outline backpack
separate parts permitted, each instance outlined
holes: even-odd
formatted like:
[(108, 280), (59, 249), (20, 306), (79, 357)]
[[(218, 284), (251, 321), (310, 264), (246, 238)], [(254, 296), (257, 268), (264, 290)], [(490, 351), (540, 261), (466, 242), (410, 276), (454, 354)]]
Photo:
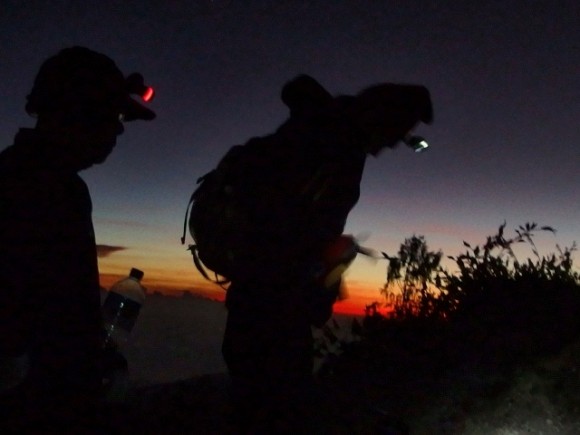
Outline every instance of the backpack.
[[(286, 238), (304, 221), (304, 208), (297, 204), (297, 194), (287, 170), (280, 169), (291, 166), (292, 155), (276, 135), (251, 139), (247, 144), (233, 146), (220, 161), (217, 167), (197, 180), (198, 187), (194, 191), (190, 199), (185, 217), (182, 241), (184, 245), (187, 228), (195, 243), (189, 246), (195, 266), (205, 278), (222, 285), (243, 275), (253, 274), (273, 257), (282, 255), (279, 247), (287, 245)], [(299, 195), (302, 199), (307, 197), (302, 190)], [(215, 277), (210, 278), (212, 271)]]
[[(267, 280), (272, 278), (265, 269), (273, 262), (287, 262), (292, 264), (295, 251), (284, 249), (292, 243), (297, 231), (301, 233), (312, 217), (309, 213), (326, 186), (333, 174), (327, 165), (322, 164), (314, 165), (300, 177), (285, 176), (294, 165), (284, 166), (283, 161), (293, 160), (293, 156), (302, 162), (301, 152), (293, 153), (273, 136), (251, 139), (247, 144), (232, 147), (213, 170), (198, 179), (197, 184), (187, 206), (181, 241), (184, 245), (187, 229), (195, 242), (187, 247), (191, 252), (194, 264), (203, 277), (224, 287), (233, 280), (249, 276)], [(307, 272), (313, 279), (309, 286), (311, 290), (308, 295), (308, 316), (313, 325), (322, 326), (332, 314), (332, 306), (342, 289), (340, 276), (360, 251), (354, 237), (342, 235), (333, 240), (320, 254), (320, 262), (315, 261)]]
[[(317, 157), (310, 146), (309, 141), (296, 141), (290, 132), (294, 132), (292, 124), (287, 130), (283, 128), (268, 136), (250, 139), (246, 144), (232, 147), (213, 170), (198, 179), (197, 186), (189, 201), (184, 222), (182, 245), (188, 228), (194, 242), (189, 246), (195, 266), (205, 278), (223, 285), (234, 279), (260, 276), (266, 280), (268, 272), (278, 270), (268, 266), (275, 263), (279, 267), (285, 264), (296, 263), (296, 258), (304, 254), (304, 247), (313, 245), (306, 232), (312, 227), (311, 219), (318, 200), (336, 175), (336, 168), (333, 163)], [(303, 239), (297, 241), (297, 235)], [(304, 259), (306, 265), (310, 259)]]
[[(226, 284), (233, 278), (235, 268), (233, 263), (236, 256), (235, 240), (236, 234), (235, 221), (238, 216), (244, 214), (240, 207), (240, 202), (235, 200), (241, 195), (237, 181), (240, 175), (240, 167), (245, 160), (249, 158), (247, 149), (239, 145), (231, 148), (214, 169), (197, 180), (197, 187), (192, 194), (187, 207), (181, 243), (185, 243), (186, 230), (189, 230), (194, 242), (188, 248), (191, 252), (195, 266), (204, 277), (221, 285)], [(214, 273), (215, 279), (210, 278), (208, 269)]]

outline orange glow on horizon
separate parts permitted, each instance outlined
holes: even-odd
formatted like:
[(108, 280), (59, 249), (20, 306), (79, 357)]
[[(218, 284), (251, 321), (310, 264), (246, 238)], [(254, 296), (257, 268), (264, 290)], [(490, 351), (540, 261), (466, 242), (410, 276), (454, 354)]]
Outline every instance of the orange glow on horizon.
[[(152, 293), (157, 292), (169, 296), (179, 296), (188, 293), (220, 301), (225, 300), (225, 291), (217, 285), (196, 282), (193, 286), (191, 282), (183, 282), (183, 280), (177, 280), (157, 279), (145, 276), (142, 281), (142, 284), (148, 293)], [(108, 290), (116, 282), (126, 277), (127, 275), (110, 273), (100, 273), (100, 286)]]
[[(186, 293), (199, 296), (218, 301), (224, 301), (225, 297), (226, 291), (219, 286), (206, 281), (196, 280), (193, 283), (191, 279), (148, 276), (146, 273), (142, 283), (148, 293), (152, 293), (157, 292), (167, 296), (181, 296)], [(333, 312), (341, 314), (359, 316), (364, 316), (366, 306), (374, 302), (381, 302), (382, 297), (376, 287), (366, 283), (357, 282), (353, 283), (346, 283), (347, 293), (346, 299), (335, 302)], [(127, 276), (123, 274), (113, 273), (100, 273), (100, 283), (101, 287), (108, 289), (116, 282)]]
[[(129, 248), (115, 252), (109, 255), (99, 257), (100, 282), (102, 287), (108, 289), (117, 281), (128, 275), (130, 268), (135, 267), (145, 272), (142, 283), (149, 293), (158, 292), (164, 295), (177, 297), (187, 294), (196, 295), (210, 299), (221, 301), (225, 300), (226, 293), (224, 289), (202, 277), (194, 265), (190, 255), (180, 246), (170, 250), (161, 250), (149, 245)], [(334, 312), (349, 315), (364, 316), (366, 306), (374, 302), (384, 302), (380, 290), (384, 283), (384, 273), (382, 264), (375, 266), (364, 260), (355, 259), (348, 271), (344, 273), (343, 278), (344, 285), (347, 291), (347, 297), (334, 304)], [(108, 243), (112, 245), (129, 245), (129, 243)]]

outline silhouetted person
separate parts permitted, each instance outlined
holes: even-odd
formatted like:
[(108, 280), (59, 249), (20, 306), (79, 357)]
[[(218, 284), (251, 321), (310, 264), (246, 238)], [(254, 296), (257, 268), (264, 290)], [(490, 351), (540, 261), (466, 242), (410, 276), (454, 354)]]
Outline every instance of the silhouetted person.
[(101, 350), (103, 337), (96, 247), (91, 215), (92, 207), (88, 188), (77, 172), (104, 162), (115, 146), (117, 137), (124, 132), (123, 122), (137, 119), (152, 120), (156, 115), (129, 96), (135, 91), (135, 82), (129, 83), (113, 61), (106, 56), (82, 47), (71, 47), (63, 50), (43, 63), (27, 98), (26, 111), (37, 119), (34, 129), (20, 129), (13, 144), (0, 153), (0, 358), (28, 355), (29, 369), (23, 382), (12, 390), (2, 392), (3, 423), (13, 430), (58, 433), (81, 433), (93, 423), (102, 382)]
[(432, 109), (428, 90), (421, 86), (383, 84), (371, 87), (354, 96), (333, 97), (310, 76), (299, 76), (285, 85), (282, 91), (282, 99), (290, 108), (291, 117), (272, 135), (251, 139), (245, 146), (278, 147), (283, 157), (264, 173), (246, 175), (257, 177), (256, 183), (282, 183), (289, 195), (269, 195), (262, 213), (270, 224), (262, 226), (248, 255), (228, 290), (226, 300), (228, 316), (222, 351), (232, 379), (232, 402), (239, 427), (251, 433), (316, 433), (311, 416), (316, 413), (316, 401), (310, 389), (313, 359), (313, 341), (310, 325), (322, 325), (330, 318), (341, 282), (327, 288), (321, 285), (319, 274), (322, 254), (325, 248), (342, 234), (349, 213), (359, 199), (359, 187), (367, 154), (378, 155), (382, 149), (395, 147), (419, 122), (431, 123)]

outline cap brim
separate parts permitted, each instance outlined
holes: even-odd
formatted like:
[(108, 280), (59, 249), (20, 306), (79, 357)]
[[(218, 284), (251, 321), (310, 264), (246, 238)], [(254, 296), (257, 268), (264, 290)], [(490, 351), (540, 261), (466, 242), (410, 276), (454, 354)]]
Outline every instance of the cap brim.
[(144, 106), (134, 99), (130, 97), (128, 97), (126, 105), (124, 120), (126, 121), (141, 120), (153, 120), (156, 116), (155, 112)]

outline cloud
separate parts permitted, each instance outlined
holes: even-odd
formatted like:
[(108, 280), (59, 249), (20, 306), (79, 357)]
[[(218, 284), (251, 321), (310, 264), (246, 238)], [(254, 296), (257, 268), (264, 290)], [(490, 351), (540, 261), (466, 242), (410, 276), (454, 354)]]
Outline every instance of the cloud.
[(100, 258), (107, 257), (112, 254), (118, 251), (121, 251), (129, 248), (126, 247), (120, 246), (100, 245), (97, 245), (97, 256)]

